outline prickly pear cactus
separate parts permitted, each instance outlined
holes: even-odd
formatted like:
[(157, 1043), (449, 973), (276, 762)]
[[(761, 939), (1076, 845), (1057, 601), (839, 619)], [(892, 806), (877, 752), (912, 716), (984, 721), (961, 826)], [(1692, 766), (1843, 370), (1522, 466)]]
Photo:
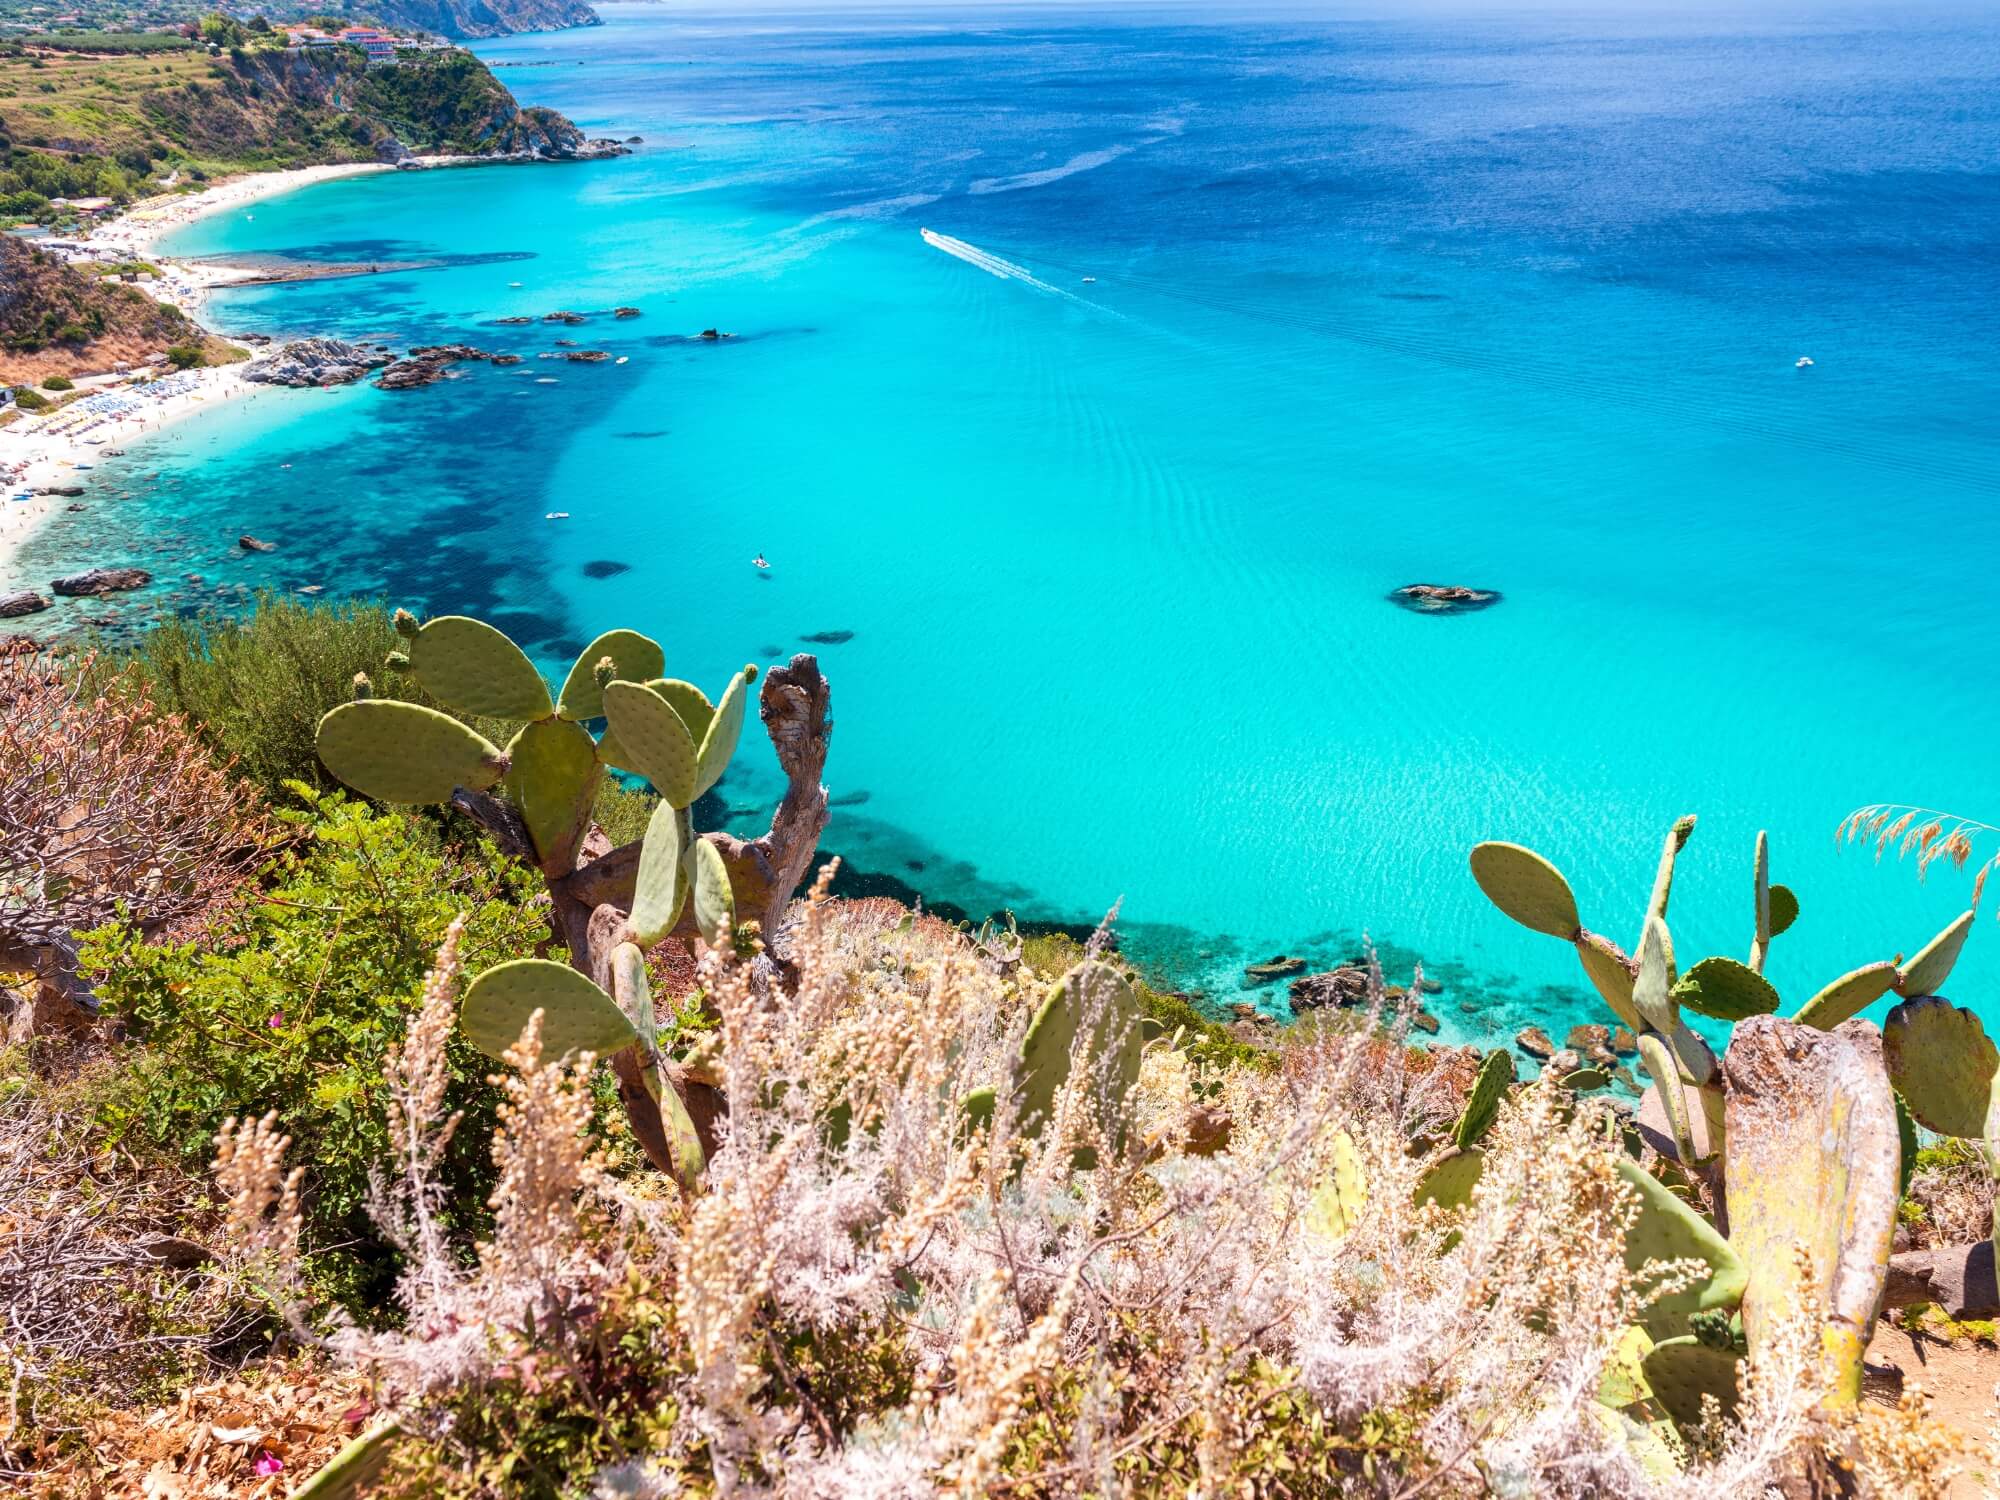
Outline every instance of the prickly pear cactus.
[(330, 771), (345, 784), (385, 803), (414, 804), (448, 801), (458, 786), (480, 791), (497, 783), (508, 769), (507, 758), (485, 738), (448, 715), (420, 705), (370, 698), (335, 707), (321, 719), (317, 733), (317, 752)]
[(663, 800), (653, 809), (644, 838), (629, 921), (638, 942), (648, 948), (668, 934), (679, 921), (689, 887), (686, 863), (691, 853), (692, 834), (684, 813)]
[(392, 1449), (404, 1434), (400, 1419), (388, 1417), (379, 1420), (365, 1433), (349, 1442), (324, 1466), (292, 1493), (294, 1500), (352, 1500), (366, 1493), (387, 1463)]
[(1469, 857), (1474, 878), (1488, 898), (1507, 915), (1532, 930), (1574, 941), (1582, 926), (1572, 889), (1553, 864), (1526, 847), (1501, 841), (1476, 844)]
[(1077, 965), (1052, 986), (1024, 1037), (1021, 1056), (1020, 1115), (1024, 1134), (1037, 1135), (1052, 1115), (1056, 1094), (1068, 1078), (1074, 1061), (1080, 1058), (1106, 1081), (1120, 1104), (1137, 1084), (1143, 1044), (1139, 1024), (1140, 1010), (1136, 994), (1126, 976), (1109, 964), (1093, 960)]
[(1445, 1151), (1419, 1181), (1417, 1196), (1418, 1203), (1432, 1202), (1446, 1208), (1459, 1209), (1468, 1206), (1483, 1171), (1484, 1155), (1477, 1147), (1455, 1148)]
[(1899, 970), (1895, 988), (1898, 994), (1907, 998), (1922, 995), (1934, 995), (1943, 987), (1968, 937), (1975, 915), (1969, 910), (1957, 918)]
[(1857, 1015), (1892, 990), (1900, 976), (1896, 965), (1886, 962), (1876, 962), (1852, 971), (1828, 984), (1801, 1007), (1793, 1019), (1823, 1030), (1830, 1030)]
[(1677, 1422), (1685, 1426), (1697, 1425), (1703, 1417), (1703, 1397), (1713, 1396), (1725, 1416), (1733, 1413), (1738, 1403), (1738, 1381), (1741, 1362), (1733, 1352), (1706, 1344), (1691, 1334), (1658, 1342), (1643, 1360), (1644, 1377), (1655, 1398)]
[(1493, 1049), (1484, 1060), (1453, 1132), (1453, 1143), (1460, 1148), (1472, 1147), (1484, 1136), (1497, 1116), (1500, 1106), (1516, 1077), (1514, 1059), (1506, 1049)]
[[(504, 633), (486, 623), (459, 615), (430, 619), (409, 636), (407, 667), (433, 697), (448, 707), (469, 714), (511, 720), (539, 720), (554, 712), (546, 684), (528, 657)], [(399, 629), (414, 622), (399, 612)]]
[(501, 1058), (515, 1044), (535, 1010), (543, 1011), (542, 1040), (545, 1054), (551, 1058), (583, 1050), (603, 1058), (641, 1041), (639, 1033), (614, 1000), (587, 977), (567, 965), (539, 959), (521, 959), (490, 967), (474, 979), (462, 999), (460, 1023), (469, 1040), (490, 1057)]
[(1330, 1148), (1331, 1163), (1327, 1176), (1310, 1198), (1302, 1216), (1303, 1227), (1309, 1232), (1335, 1243), (1345, 1239), (1359, 1221), (1367, 1200), (1367, 1186), (1364, 1165), (1352, 1137), (1344, 1130), (1334, 1132)]
[(1707, 1278), (1686, 1289), (1654, 1300), (1644, 1314), (1644, 1324), (1654, 1338), (1672, 1338), (1688, 1332), (1688, 1319), (1694, 1314), (1732, 1308), (1741, 1303), (1749, 1275), (1741, 1256), (1709, 1221), (1633, 1161), (1622, 1157), (1615, 1166), (1619, 1176), (1639, 1197), (1640, 1212), (1626, 1236), (1624, 1261), (1635, 1272), (1649, 1261), (1700, 1260), (1709, 1267)]
[[(570, 670), (558, 699), (557, 711), (565, 720), (582, 721), (603, 716), (603, 683), (612, 679), (641, 684), (664, 674), (664, 654), (657, 643), (634, 631), (620, 629), (605, 632), (585, 647)], [(610, 673), (601, 681), (598, 674), (601, 663), (610, 662)]]
[(1669, 992), (1680, 1005), (1714, 1019), (1736, 1022), (1754, 1015), (1775, 1013), (1781, 1001), (1777, 989), (1756, 969), (1728, 957), (1718, 956), (1700, 960), (1676, 981)]
[[(1741, 1022), (1722, 1062), (1727, 1097), (1725, 1175), (1732, 1244), (1750, 1269), (1742, 1307), (1745, 1329), (1753, 1354), (1776, 1318), (1801, 1295), (1815, 1297), (1821, 1321), (1828, 1402), (1847, 1405), (1859, 1397), (1862, 1357), (1884, 1286), (1895, 1225), (1901, 1145), (1879, 1032), (1866, 1022), (1849, 1021), (1829, 1033), (1768, 1015)], [(1803, 1247), (1815, 1285), (1801, 1289), (1795, 1274), (1794, 1247)]]
[(1890, 1080), (1919, 1123), (1938, 1134), (1962, 1138), (2000, 1137), (2000, 1052), (1976, 1016), (1940, 997), (1926, 995), (1903, 1001), (1891, 1011), (1883, 1028), (1883, 1048)]

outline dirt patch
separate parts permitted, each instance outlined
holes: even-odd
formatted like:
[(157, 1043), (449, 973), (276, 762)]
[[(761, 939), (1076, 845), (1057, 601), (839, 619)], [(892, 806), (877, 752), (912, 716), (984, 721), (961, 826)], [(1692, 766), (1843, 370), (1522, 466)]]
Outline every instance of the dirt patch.
[[(1976, 1441), (1992, 1433), (2000, 1419), (2000, 1348), (1981, 1343), (1947, 1343), (1884, 1321), (1880, 1321), (1866, 1353), (1866, 1395), (1871, 1400), (1893, 1405), (1905, 1385), (1920, 1385), (1931, 1397), (1931, 1415)], [(2000, 1474), (1988, 1472), (1979, 1477), (1962, 1476), (1949, 1491), (1952, 1500), (1977, 1500), (2000, 1495)]]

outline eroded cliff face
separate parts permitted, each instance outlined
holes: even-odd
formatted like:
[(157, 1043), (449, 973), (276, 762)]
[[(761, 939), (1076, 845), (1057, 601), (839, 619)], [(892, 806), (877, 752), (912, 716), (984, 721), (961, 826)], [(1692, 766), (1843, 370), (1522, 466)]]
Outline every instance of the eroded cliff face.
[(526, 156), (560, 160), (598, 154), (571, 122), (550, 109), (523, 109), (486, 66), (467, 52), (450, 52), (392, 67), (371, 67), (345, 49), (250, 52), (230, 55), (221, 80), (147, 96), (144, 107), (159, 132), (193, 155), (281, 166), (365, 160), (396, 161), (410, 155)]
[(0, 234), (0, 383), (10, 384), (111, 368), (116, 362), (139, 362), (174, 344), (200, 340), (201, 334), (178, 309), (157, 303), (133, 286), (112, 284), (67, 265), (24, 240)]
[(544, 31), (602, 24), (596, 12), (580, 0), (371, 0), (369, 11), (391, 26), (424, 30), (455, 39), (502, 36), (521, 32)]

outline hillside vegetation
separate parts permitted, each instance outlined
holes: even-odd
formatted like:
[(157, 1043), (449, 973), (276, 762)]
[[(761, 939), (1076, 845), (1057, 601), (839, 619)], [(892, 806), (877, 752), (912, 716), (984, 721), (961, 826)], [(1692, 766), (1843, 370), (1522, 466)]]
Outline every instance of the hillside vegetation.
[(127, 202), (176, 167), (188, 182), (221, 172), (361, 161), (392, 161), (409, 154), (574, 153), (584, 142), (572, 124), (551, 110), (522, 108), (482, 62), (465, 52), (446, 52), (372, 70), (355, 48), (288, 50), (278, 45), (250, 45), (212, 57), (203, 52), (0, 55), (0, 221), (44, 218), (51, 198), (103, 196)]
[(241, 357), (241, 352), (203, 332), (177, 308), (154, 301), (134, 286), (111, 283), (77, 269), (15, 237), (0, 235), (0, 383), (38, 382), (49, 377), (107, 370), (121, 363), (136, 365), (164, 354), (170, 347), (203, 348), (211, 360)]

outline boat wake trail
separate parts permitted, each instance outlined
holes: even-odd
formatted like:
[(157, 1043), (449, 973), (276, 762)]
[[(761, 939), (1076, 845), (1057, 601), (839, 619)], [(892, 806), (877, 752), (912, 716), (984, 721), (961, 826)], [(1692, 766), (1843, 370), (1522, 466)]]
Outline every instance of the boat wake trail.
[(1021, 282), (1038, 291), (1080, 302), (1084, 300), (1037, 277), (1024, 267), (991, 254), (964, 241), (923, 228), (919, 232), (926, 243), (999, 279)]

